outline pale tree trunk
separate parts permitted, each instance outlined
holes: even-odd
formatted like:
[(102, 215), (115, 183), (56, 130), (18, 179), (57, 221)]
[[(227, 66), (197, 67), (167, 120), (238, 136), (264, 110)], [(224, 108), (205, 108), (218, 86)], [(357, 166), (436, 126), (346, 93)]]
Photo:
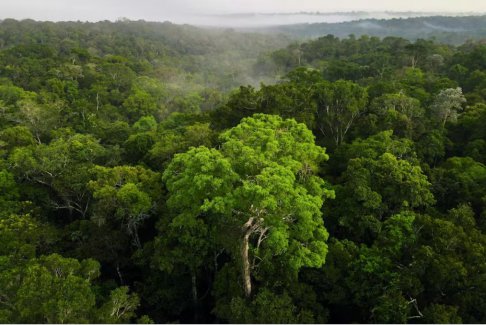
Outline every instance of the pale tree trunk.
[(442, 123), (442, 127), (445, 128), (446, 123), (449, 118), (450, 115), (447, 111), (444, 115), (444, 117)]
[(243, 278), (245, 295), (247, 298), (251, 296), (252, 289), (251, 278), (250, 264), (249, 255), (249, 239), (251, 234), (251, 230), (248, 229), (244, 235), (243, 237), (243, 241), (241, 250), (242, 260), (242, 264)]
[(124, 283), (123, 277), (121, 272), (120, 269), (118, 261), (116, 265), (116, 269), (120, 282), (120, 284), (123, 285)]
[(197, 273), (196, 269), (192, 269), (191, 272), (191, 286), (193, 305), (193, 322), (196, 323), (200, 323), (200, 317), (201, 313), (200, 312), (200, 306), (198, 294), (197, 281)]
[(414, 55), (411, 60), (411, 64), (413, 69), (415, 69), (418, 62), (418, 60)]
[(251, 216), (242, 228), (243, 234), (241, 250), (242, 273), (245, 295), (247, 298), (251, 296), (252, 291), (251, 274), (251, 268), (249, 254), (249, 242), (251, 234), (254, 232), (255, 228), (254, 222), (255, 218)]
[(252, 215), (242, 227), (241, 257), (242, 269), (242, 273), (245, 296), (246, 298), (250, 297), (252, 293), (251, 270), (253, 268), (253, 264), (250, 260), (249, 251), (250, 242), (250, 238), (253, 234), (260, 233), (260, 236), (258, 240), (257, 249), (266, 237), (265, 235), (268, 229), (263, 227), (263, 220), (262, 215), (266, 212), (262, 209), (254, 208), (252, 204), (250, 210)]

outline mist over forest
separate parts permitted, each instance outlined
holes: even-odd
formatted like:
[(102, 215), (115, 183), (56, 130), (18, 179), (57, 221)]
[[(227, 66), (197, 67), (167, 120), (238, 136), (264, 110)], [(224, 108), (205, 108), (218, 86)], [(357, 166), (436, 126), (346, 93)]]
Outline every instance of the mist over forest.
[[(287, 13), (273, 12), (237, 13), (215, 14), (201, 14), (184, 17), (185, 16), (174, 17), (168, 20), (178, 23), (186, 23), (197, 26), (227, 27), (230, 28), (252, 28), (276, 26), (300, 24), (335, 23), (339, 23), (359, 20), (374, 19), (412, 18), (412, 17), (449, 16), (452, 13), (426, 12), (394, 12), (392, 11), (380, 12), (358, 11), (346, 12), (291, 12)], [(464, 16), (475, 15), (471, 13), (454, 13), (453, 16)]]
[(468, 16), (454, 15), (456, 16), (439, 15), (435, 16), (383, 19), (373, 18), (365, 18), (347, 22), (327, 23), (312, 23), (271, 26), (250, 29), (246, 29), (266, 33), (282, 33), (290, 36), (304, 38), (315, 38), (324, 35), (331, 34), (340, 37), (346, 37), (350, 35), (360, 36), (364, 35), (380, 37), (394, 36), (401, 37), (411, 40), (424, 39), (434, 39), (441, 42), (459, 45), (463, 44), (466, 40), (483, 40), (486, 36), (486, 16), (482, 15)]
[(302, 0), (302, 9), (288, 1), (278, 8), (269, 1), (234, 1), (234, 8), (220, 0), (208, 1), (207, 5), (186, 0), (165, 8), (172, 21), (133, 18), (147, 4), (157, 15), (157, 1), (141, 0), (137, 8), (131, 1), (76, 4), (78, 16), (55, 0), (46, 0), (43, 6), (58, 9), (59, 18), (28, 19), (30, 13), (44, 14), (38, 3), (28, 6), (4, 5), (0, 25), (0, 323), (401, 323), (486, 323), (486, 20), (480, 5), (464, 0), (462, 10), (384, 10), (311, 11), (314, 0)]

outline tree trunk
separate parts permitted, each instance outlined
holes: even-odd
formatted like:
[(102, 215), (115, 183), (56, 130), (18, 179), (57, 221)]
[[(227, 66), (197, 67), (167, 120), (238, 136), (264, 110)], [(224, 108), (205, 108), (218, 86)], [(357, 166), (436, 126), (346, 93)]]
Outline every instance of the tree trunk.
[(117, 263), (116, 268), (116, 269), (120, 282), (121, 285), (124, 285), (124, 282), (121, 271), (120, 270), (119, 263)]
[(243, 237), (243, 241), (241, 250), (242, 258), (242, 264), (243, 276), (245, 295), (247, 298), (251, 296), (252, 289), (251, 278), (250, 264), (249, 257), (249, 239), (251, 234), (251, 230), (247, 230), (244, 235)]
[(191, 288), (192, 292), (193, 308), (193, 323), (201, 323), (201, 313), (199, 299), (198, 295), (197, 280), (197, 272), (195, 269), (191, 270)]
[(197, 306), (198, 302), (197, 284), (196, 279), (196, 273), (193, 271), (191, 275), (192, 294), (192, 296), (195, 307)]
[(445, 126), (450, 114), (446, 113), (443, 119), (442, 123), (442, 127), (445, 128)]

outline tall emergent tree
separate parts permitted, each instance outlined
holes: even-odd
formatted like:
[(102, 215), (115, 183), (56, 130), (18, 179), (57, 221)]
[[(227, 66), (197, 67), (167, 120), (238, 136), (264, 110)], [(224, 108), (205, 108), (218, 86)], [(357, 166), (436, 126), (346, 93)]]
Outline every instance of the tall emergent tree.
[(464, 96), (460, 87), (456, 88), (451, 88), (442, 90), (436, 97), (431, 107), (432, 112), (435, 116), (441, 123), (443, 128), (448, 121), (456, 122), (458, 116), (458, 112), (462, 111), (462, 105), (467, 102)]
[(221, 135), (222, 146), (219, 150), (204, 147), (194, 148), (185, 153), (176, 156), (163, 174), (169, 193), (168, 205), (171, 212), (171, 220), (162, 232), (163, 241), (176, 248), (162, 253), (166, 255), (165, 264), (174, 254), (180, 258), (171, 260), (195, 270), (216, 251), (224, 250), (231, 258), (230, 264), (240, 271), (238, 291), (248, 299), (254, 294), (256, 282), (266, 286), (277, 285), (278, 279), (296, 277), (301, 267), (320, 267), (325, 261), (328, 233), (324, 227), (320, 209), (325, 199), (335, 194), (326, 187), (325, 182), (315, 175), (320, 162), (328, 159), (325, 149), (314, 144), (314, 137), (304, 124), (298, 123), (294, 119), (284, 120), (278, 116), (257, 114), (252, 117), (243, 119), (239, 125)]
[(351, 81), (339, 80), (334, 83), (322, 82), (317, 84), (315, 88), (315, 96), (317, 104), (316, 118), (319, 131), (326, 137), (332, 138), (337, 146), (344, 142), (346, 135), (357, 118), (363, 113), (368, 97), (366, 89)]

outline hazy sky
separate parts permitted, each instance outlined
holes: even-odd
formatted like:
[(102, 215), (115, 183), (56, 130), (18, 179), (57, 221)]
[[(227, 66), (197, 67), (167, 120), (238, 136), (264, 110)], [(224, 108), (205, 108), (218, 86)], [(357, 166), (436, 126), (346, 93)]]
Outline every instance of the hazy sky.
[(278, 12), (319, 11), (323, 12), (336, 11), (377, 11), (392, 10), (396, 11), (473, 12), (486, 12), (486, 0), (0, 0), (0, 18), (14, 18), (18, 19), (29, 18), (40, 20), (87, 20), (94, 21), (107, 19), (112, 20), (122, 17), (157, 21), (170, 20), (179, 22), (192, 15), (250, 12)]

